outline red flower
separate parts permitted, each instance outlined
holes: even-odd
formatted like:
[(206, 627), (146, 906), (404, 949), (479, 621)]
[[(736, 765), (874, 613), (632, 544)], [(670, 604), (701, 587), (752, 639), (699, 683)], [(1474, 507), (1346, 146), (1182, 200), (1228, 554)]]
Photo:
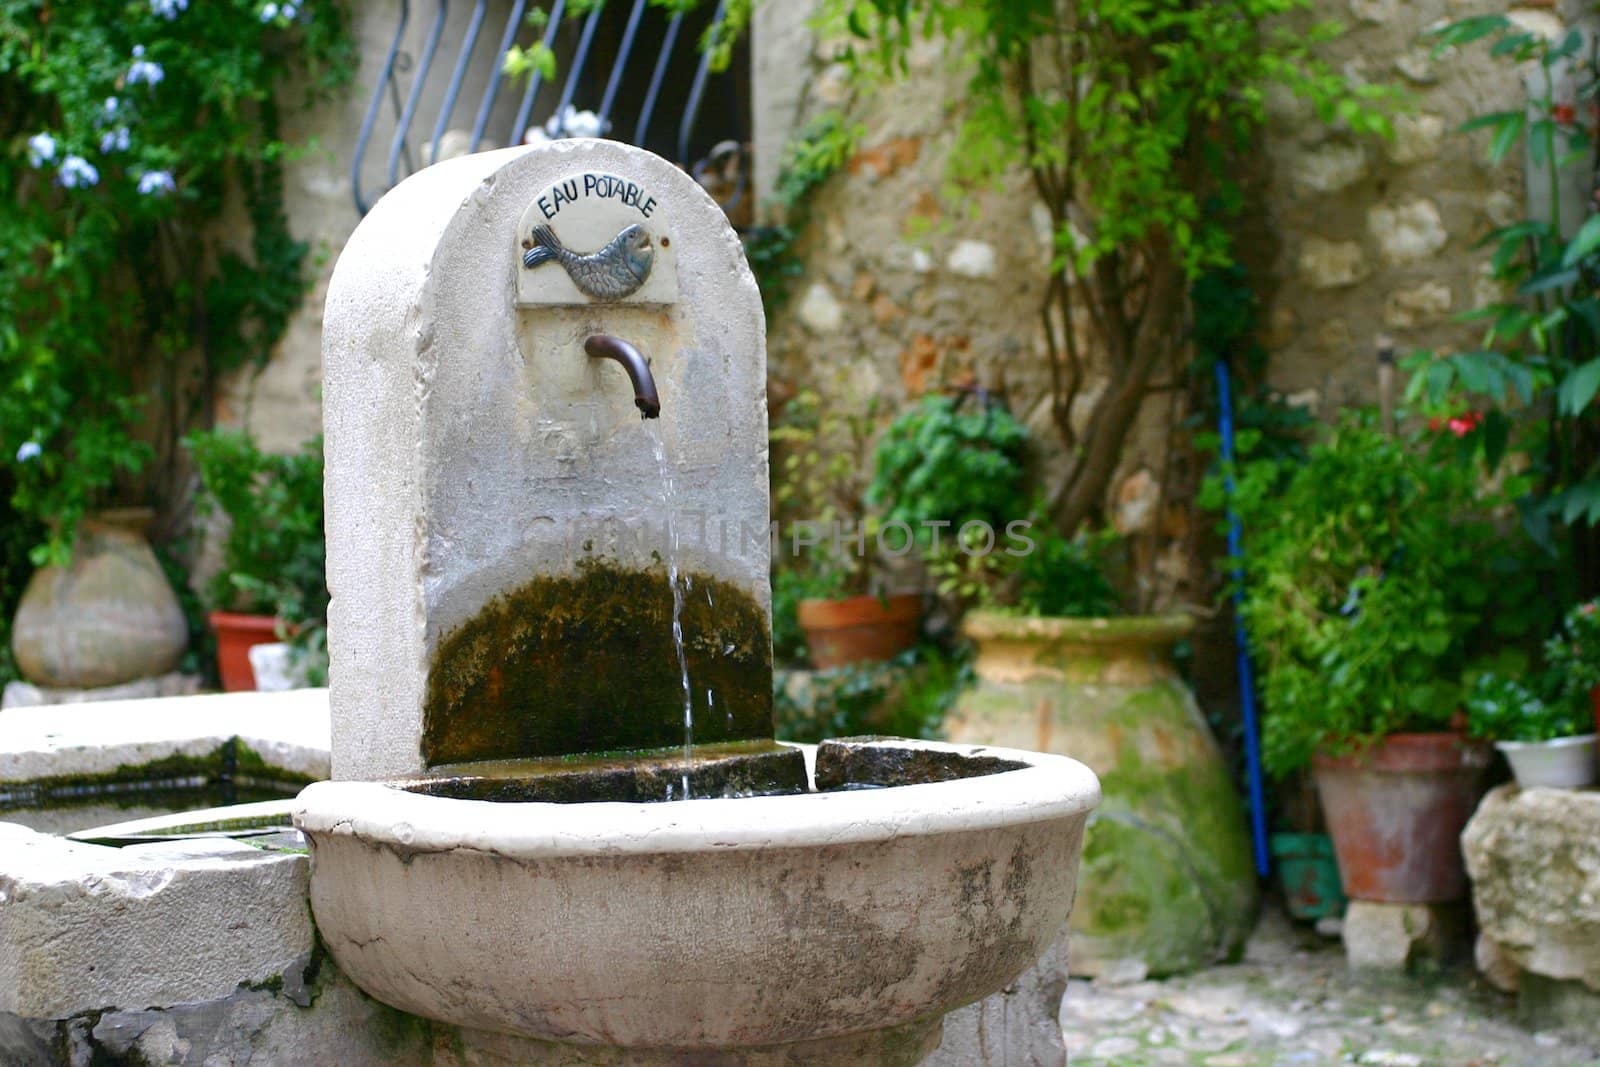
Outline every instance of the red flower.
[(1463, 437), (1475, 430), (1483, 422), (1483, 413), (1476, 411), (1468, 411), (1450, 418), (1445, 422), (1445, 428), (1458, 437)]
[(1575, 122), (1575, 107), (1571, 104), (1556, 104), (1552, 106), (1551, 113), (1552, 118), (1558, 125), (1569, 126)]

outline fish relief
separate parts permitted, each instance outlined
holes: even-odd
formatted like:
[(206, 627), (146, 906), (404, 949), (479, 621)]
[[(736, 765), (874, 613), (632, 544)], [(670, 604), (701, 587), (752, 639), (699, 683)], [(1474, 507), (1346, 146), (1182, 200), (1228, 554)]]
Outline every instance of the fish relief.
[(677, 278), (671, 243), (658, 201), (648, 188), (637, 182), (602, 172), (581, 172), (554, 183), (531, 201), (518, 226), (517, 301), (519, 305), (578, 305), (598, 303), (673, 303), (677, 298)]

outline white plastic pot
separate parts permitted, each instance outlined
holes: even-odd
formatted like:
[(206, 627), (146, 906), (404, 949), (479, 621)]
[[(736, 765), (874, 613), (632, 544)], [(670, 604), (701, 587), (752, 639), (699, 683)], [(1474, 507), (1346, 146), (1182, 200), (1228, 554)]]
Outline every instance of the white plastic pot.
[(1537, 742), (1496, 741), (1496, 747), (1506, 755), (1518, 785), (1524, 787), (1578, 788), (1594, 784), (1600, 767), (1597, 763), (1597, 734), (1588, 734)]

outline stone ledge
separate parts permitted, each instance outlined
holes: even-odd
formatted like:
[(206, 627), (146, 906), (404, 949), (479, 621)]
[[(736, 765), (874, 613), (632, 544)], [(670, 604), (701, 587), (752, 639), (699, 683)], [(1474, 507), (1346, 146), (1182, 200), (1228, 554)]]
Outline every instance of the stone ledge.
[(314, 934), (307, 901), (309, 861), (306, 855), (268, 852), (231, 839), (202, 839), (114, 848), (78, 843), (0, 822), (0, 1014), (55, 1020), (110, 1008), (148, 1008), (215, 999), (234, 993), (242, 984), (274, 983), (313, 948)]
[(269, 770), (313, 781), (329, 777), (330, 724), (327, 689), (308, 689), (277, 693), (232, 693), (0, 710), (0, 787), (51, 780), (109, 778), (158, 761), (177, 759), (206, 760), (234, 737)]

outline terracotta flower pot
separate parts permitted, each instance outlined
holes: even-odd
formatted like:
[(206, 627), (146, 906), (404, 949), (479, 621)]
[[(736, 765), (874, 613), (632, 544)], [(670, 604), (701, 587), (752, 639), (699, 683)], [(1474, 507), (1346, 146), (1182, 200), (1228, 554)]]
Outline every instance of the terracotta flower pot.
[(213, 612), (207, 617), (216, 634), (218, 669), (223, 689), (227, 691), (250, 691), (256, 688), (255, 676), (249, 661), (249, 649), (256, 645), (279, 641), (274, 616), (221, 612)]
[(798, 606), (798, 622), (806, 634), (810, 661), (816, 669), (826, 669), (862, 662), (883, 662), (915, 645), (923, 600), (919, 594), (903, 594), (886, 597), (862, 596), (836, 600), (802, 599)]
[(1467, 894), (1468, 884), (1460, 847), (1460, 835), (1483, 793), (1484, 777), (1493, 753), (1492, 745), (1452, 733), (1403, 733), (1390, 735), (1368, 749), (1340, 756), (1318, 753), (1312, 761), (1319, 793), (1333, 840), (1346, 895), (1357, 900), (1402, 903), (1454, 902)]

